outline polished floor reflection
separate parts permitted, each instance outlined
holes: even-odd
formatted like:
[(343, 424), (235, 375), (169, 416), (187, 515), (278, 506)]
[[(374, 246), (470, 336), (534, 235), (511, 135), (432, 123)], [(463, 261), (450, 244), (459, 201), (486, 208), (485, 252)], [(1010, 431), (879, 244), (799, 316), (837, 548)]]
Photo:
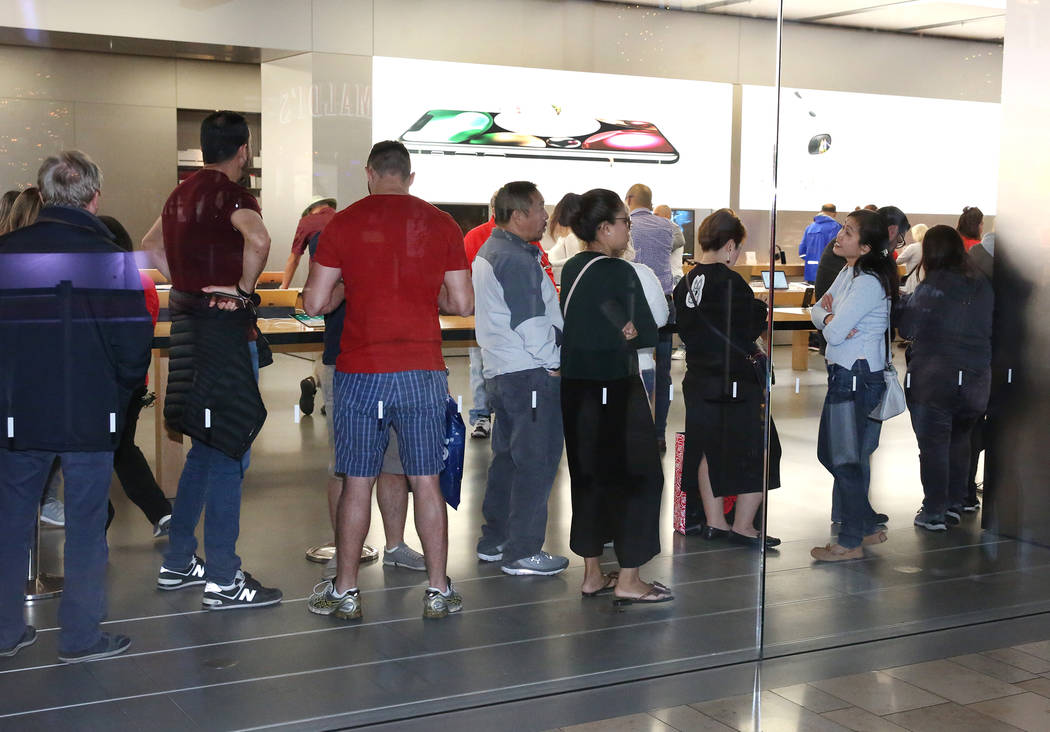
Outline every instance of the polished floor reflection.
[[(246, 485), (239, 550), (247, 570), (284, 590), (286, 602), (275, 608), (237, 613), (203, 613), (195, 590), (164, 594), (153, 589), (161, 552), (142, 516), (115, 490), (118, 517), (111, 531), (109, 628), (132, 636), (134, 645), (124, 657), (70, 668), (55, 663), (57, 603), (45, 600), (32, 608), (32, 622), (43, 631), (39, 643), (0, 665), (0, 729), (75, 726), (228, 729), (299, 723), (307, 730), (387, 720), (755, 658), (760, 555), (728, 544), (678, 536), (670, 531), (672, 455), (667, 455), (662, 552), (642, 574), (674, 586), (678, 600), (667, 605), (616, 612), (609, 600), (579, 597), (582, 562), (575, 556), (569, 570), (556, 578), (511, 578), (473, 556), (489, 449), (486, 441), (469, 443), (463, 505), (450, 515), (450, 573), (464, 596), (465, 611), (445, 621), (424, 623), (421, 618), (422, 574), (373, 564), (360, 573), (366, 619), (355, 626), (308, 614), (304, 601), (318, 579), (319, 566), (303, 559), (306, 547), (331, 539), (323, 492), (327, 445), (321, 414), (293, 423), (299, 381), (313, 365), (295, 356), (278, 355), (275, 366), (263, 371), (262, 388), (271, 415), (255, 447)], [(906, 416), (888, 423), (873, 468), (872, 501), (890, 516), (890, 540), (859, 561), (837, 566), (813, 566), (808, 549), (829, 540), (830, 478), (815, 461), (816, 419), (824, 392), (820, 358), (813, 354), (810, 372), (791, 372), (789, 348), (776, 348), (778, 382), (772, 399), (784, 449), (784, 486), (770, 500), (771, 532), (785, 539), (780, 551), (767, 556), (766, 655), (806, 650), (1050, 609), (1050, 550), (982, 534), (974, 516), (946, 534), (929, 535), (910, 521), (921, 499), (915, 443)], [(570, 517), (567, 475), (563, 464), (550, 506), (547, 550), (566, 554)], [(465, 357), (450, 357), (452, 392), (468, 394)], [(60, 569), (55, 563), (62, 531), (44, 531), (45, 568)], [(140, 445), (150, 445), (153, 415), (148, 410), (140, 425)], [(671, 424), (683, 424), (681, 400), (672, 403)], [(383, 542), (376, 511), (369, 543)], [(887, 673), (890, 683), (915, 684)], [(676, 383), (680, 384), (682, 364), (676, 361)], [(410, 527), (408, 543), (420, 546)]]
[(1018, 646), (788, 686), (762, 691), (756, 716), (753, 694), (696, 703), (561, 728), (559, 732), (750, 732), (759, 728), (763, 732), (990, 732), (1043, 732), (1050, 728), (1050, 640)]

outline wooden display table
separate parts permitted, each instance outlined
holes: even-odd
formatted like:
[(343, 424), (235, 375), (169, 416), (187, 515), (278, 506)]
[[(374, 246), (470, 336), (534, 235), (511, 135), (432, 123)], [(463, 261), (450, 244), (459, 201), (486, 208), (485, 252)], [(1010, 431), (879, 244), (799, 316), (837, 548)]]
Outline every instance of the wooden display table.
[[(158, 396), (155, 403), (156, 479), (162, 490), (169, 496), (174, 496), (189, 443), (183, 435), (167, 430), (163, 418), (164, 396), (167, 388), (168, 366), (168, 352), (171, 322), (157, 322), (153, 343), (153, 375), (151, 386)], [(259, 326), (274, 352), (318, 352), (323, 350), (323, 328), (312, 328), (293, 318), (259, 319)], [(806, 370), (808, 358), (808, 332), (814, 329), (807, 310), (800, 308), (777, 308), (774, 312), (773, 330), (789, 330), (793, 332), (792, 369)], [(475, 345), (474, 317), (440, 316), (443, 347), (461, 347)]]

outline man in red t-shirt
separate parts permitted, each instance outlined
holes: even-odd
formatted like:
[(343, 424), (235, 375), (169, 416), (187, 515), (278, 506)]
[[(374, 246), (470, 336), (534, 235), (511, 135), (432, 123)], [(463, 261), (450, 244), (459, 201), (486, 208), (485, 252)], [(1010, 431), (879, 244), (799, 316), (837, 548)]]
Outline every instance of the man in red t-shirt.
[[(206, 436), (194, 437), (180, 479), (169, 531), (169, 547), (158, 575), (157, 588), (170, 591), (204, 584), (203, 606), (208, 610), (271, 606), (283, 598), (280, 590), (266, 587), (240, 569), (241, 562), (235, 551), (239, 528), (242, 479), (248, 467), (249, 451), (236, 459), (211, 443), (227, 429), (242, 429), (240, 406), (252, 399), (262, 401), (252, 380), (257, 380), (258, 358), (253, 319), (242, 308), (243, 299), (251, 295), (266, 262), (271, 243), (256, 199), (237, 183), (253, 159), (246, 118), (235, 112), (221, 111), (210, 114), (201, 124), (201, 145), (205, 167), (178, 185), (166, 201), (161, 215), (143, 240), (143, 248), (152, 252), (153, 263), (172, 283), (171, 309), (174, 316), (176, 300), (187, 303), (179, 318), (173, 318), (172, 340), (182, 339), (193, 344), (191, 386), (186, 391), (203, 401)], [(196, 555), (195, 529), (206, 506), (205, 563)], [(204, 377), (198, 378), (204, 360), (209, 368)], [(225, 406), (230, 395), (239, 402), (232, 407)], [(224, 312), (209, 311), (207, 294), (211, 294), (210, 305)], [(236, 388), (247, 383), (252, 394)], [(209, 337), (199, 336), (206, 323)], [(166, 399), (171, 403), (172, 381)], [(223, 389), (210, 388), (220, 382)]]
[(338, 213), (323, 230), (304, 293), (305, 310), (312, 315), (330, 312), (346, 297), (347, 307), (335, 377), (336, 472), (345, 476), (338, 507), (337, 540), (338, 571), (335, 579), (308, 599), (310, 612), (355, 620), (362, 616), (357, 580), (361, 549), (370, 524), (373, 481), (380, 472), (391, 427), (397, 434), (402, 463), (413, 492), (417, 527), (422, 542), (430, 585), (424, 593), (424, 617), (439, 618), (462, 609), (462, 600), (447, 577), (447, 515), (437, 476), (444, 467), (444, 420), (447, 385), (438, 312), (467, 316), (473, 313), (473, 292), (460, 231), (453, 218), (408, 193), (414, 178), (407, 149), (400, 142), (384, 141), (372, 147), (366, 166), (369, 195)]

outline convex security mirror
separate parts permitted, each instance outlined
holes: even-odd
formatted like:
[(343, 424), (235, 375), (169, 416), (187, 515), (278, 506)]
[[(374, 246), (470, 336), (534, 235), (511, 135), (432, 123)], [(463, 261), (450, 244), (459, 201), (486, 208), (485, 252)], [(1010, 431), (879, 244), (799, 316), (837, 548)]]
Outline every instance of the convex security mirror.
[(815, 135), (811, 138), (808, 144), (808, 153), (811, 155), (817, 155), (825, 153), (830, 149), (832, 140), (830, 134), (824, 133)]

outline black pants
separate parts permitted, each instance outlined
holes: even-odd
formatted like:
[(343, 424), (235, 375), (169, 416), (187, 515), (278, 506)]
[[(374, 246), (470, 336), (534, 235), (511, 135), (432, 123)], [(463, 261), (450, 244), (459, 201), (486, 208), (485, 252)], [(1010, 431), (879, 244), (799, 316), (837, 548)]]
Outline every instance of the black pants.
[(920, 452), (920, 472), (924, 494), (923, 508), (931, 514), (943, 516), (945, 509), (961, 507), (967, 501), (971, 459), (971, 432), (987, 406), (990, 384), (990, 369), (975, 370), (963, 369), (960, 385), (960, 370), (946, 367), (924, 368), (922, 364), (911, 363), (908, 370), (912, 374), (911, 387), (907, 392), (909, 409)]
[(620, 567), (638, 568), (660, 552), (659, 518), (663, 476), (648, 400), (640, 378), (633, 376), (624, 379), (604, 381), (563, 378), (561, 386), (562, 411), (567, 457), (570, 474), (573, 511), (570, 538), (571, 551), (582, 557), (599, 557), (603, 552), (605, 542), (612, 540)]
[[(158, 485), (147, 461), (135, 442), (137, 423), (142, 407), (142, 398), (148, 392), (145, 383), (132, 394), (127, 411), (120, 443), (114, 454), (114, 469), (126, 495), (143, 512), (150, 523), (155, 524), (163, 517), (171, 513), (171, 505)], [(110, 501), (107, 529), (115, 513)]]

